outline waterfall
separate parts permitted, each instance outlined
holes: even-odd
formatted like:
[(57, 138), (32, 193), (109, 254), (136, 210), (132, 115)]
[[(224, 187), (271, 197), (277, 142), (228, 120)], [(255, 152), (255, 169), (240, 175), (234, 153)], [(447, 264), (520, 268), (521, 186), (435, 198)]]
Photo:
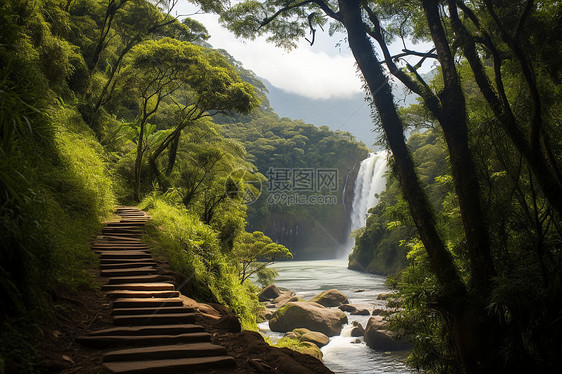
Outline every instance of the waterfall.
[(368, 157), (361, 162), (354, 188), (354, 194), (350, 218), (351, 218), (351, 232), (365, 226), (368, 210), (373, 207), (378, 203), (378, 199), (374, 194), (379, 194), (385, 189), (386, 179), (384, 175), (387, 168), (387, 152), (382, 151), (375, 153), (370, 153)]

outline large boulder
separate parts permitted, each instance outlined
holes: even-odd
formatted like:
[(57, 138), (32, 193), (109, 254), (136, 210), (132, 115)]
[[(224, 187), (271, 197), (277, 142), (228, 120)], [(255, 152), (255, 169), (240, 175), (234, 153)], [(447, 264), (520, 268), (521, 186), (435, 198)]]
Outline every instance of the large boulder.
[(260, 333), (246, 330), (232, 336), (232, 341), (236, 341), (236, 347), (243, 349), (237, 355), (241, 360), (246, 360), (260, 373), (272, 373), (311, 374), (327, 374), (332, 372), (323, 365), (321, 361), (309, 355), (304, 355), (288, 348), (279, 348), (273, 347), (264, 341), (263, 337)]
[(299, 328), (285, 334), (285, 337), (305, 342), (309, 342), (314, 344), (320, 348), (328, 344), (330, 340), (328, 336), (320, 332), (314, 331), (304, 328)]
[(309, 300), (310, 302), (314, 302), (322, 305), (326, 307), (338, 307), (344, 304), (349, 304), (348, 298), (341, 292), (336, 289), (332, 289), (325, 291), (316, 296)]
[(304, 301), (304, 300), (297, 297), (294, 292), (290, 291), (285, 291), (287, 292), (282, 292), (279, 296), (271, 301), (272, 304), (274, 308), (279, 308), (286, 304), (286, 303), (296, 301)]
[(258, 296), (259, 301), (262, 302), (269, 301), (274, 299), (278, 297), (282, 294), (282, 292), (276, 285), (272, 284), (263, 289)]
[(386, 329), (386, 324), (380, 315), (370, 318), (365, 329), (364, 339), (367, 345), (371, 348), (378, 351), (395, 351), (408, 350), (412, 348), (412, 345), (405, 340), (404, 336), (395, 332)]
[(367, 309), (358, 309), (356, 310), (351, 312), (350, 314), (353, 315), (367, 315), (367, 316), (371, 314), (371, 312)]
[(269, 326), (272, 331), (283, 332), (291, 331), (297, 328), (306, 328), (312, 331), (316, 331), (321, 332), (329, 337), (339, 335), (343, 324), (347, 323), (347, 315), (338, 309), (330, 309), (316, 303), (310, 302), (290, 302), (285, 305), (273, 313), (269, 321)]

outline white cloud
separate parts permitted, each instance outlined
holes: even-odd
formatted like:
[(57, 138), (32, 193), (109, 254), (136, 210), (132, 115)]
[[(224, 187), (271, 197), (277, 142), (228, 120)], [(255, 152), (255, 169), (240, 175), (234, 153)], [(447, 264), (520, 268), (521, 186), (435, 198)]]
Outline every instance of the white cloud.
[[(253, 71), (259, 76), (268, 80), (273, 85), (285, 91), (314, 99), (324, 99), (342, 97), (349, 97), (361, 91), (361, 83), (357, 75), (353, 57), (346, 52), (334, 53), (335, 47), (329, 53), (315, 46), (311, 47), (304, 41), (294, 50), (288, 52), (265, 41), (265, 38), (259, 38), (253, 41), (237, 39), (228, 31), (218, 24), (217, 16), (206, 14), (192, 17), (205, 25), (211, 35), (210, 43), (216, 48), (221, 48), (226, 50), (235, 58), (243, 63), (244, 67)], [(327, 33), (322, 33), (321, 37), (329, 38)]]

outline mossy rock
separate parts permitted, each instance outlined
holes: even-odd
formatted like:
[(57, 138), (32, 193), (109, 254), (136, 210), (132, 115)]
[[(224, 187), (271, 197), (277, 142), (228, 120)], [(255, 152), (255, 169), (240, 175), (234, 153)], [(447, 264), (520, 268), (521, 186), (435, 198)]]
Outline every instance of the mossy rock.
[(315, 344), (307, 341), (303, 341), (289, 337), (284, 337), (278, 341), (274, 346), (281, 348), (288, 348), (301, 353), (309, 355), (318, 359), (322, 360), (323, 355), (319, 347)]
[(320, 332), (314, 331), (304, 328), (299, 328), (287, 333), (286, 333), (285, 337), (293, 338), (303, 342), (309, 342), (314, 344), (320, 348), (328, 344), (330, 340), (328, 336)]
[(331, 289), (323, 292), (309, 300), (311, 302), (315, 302), (322, 305), (326, 307), (338, 307), (345, 304), (349, 304), (349, 300), (343, 293), (336, 289)]

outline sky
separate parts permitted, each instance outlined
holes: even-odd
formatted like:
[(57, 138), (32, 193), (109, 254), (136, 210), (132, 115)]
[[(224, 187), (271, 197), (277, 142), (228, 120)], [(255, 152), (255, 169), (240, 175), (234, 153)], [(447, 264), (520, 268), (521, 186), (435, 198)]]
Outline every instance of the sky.
[[(217, 15), (211, 14), (194, 14), (198, 9), (184, 0), (177, 5), (177, 15), (187, 15), (205, 25), (211, 36), (209, 43), (215, 48), (225, 49), (246, 68), (251, 70), (258, 76), (266, 79), (274, 86), (286, 92), (317, 100), (340, 98), (349, 98), (354, 95), (362, 92), (362, 85), (357, 72), (354, 59), (348, 47), (343, 43), (337, 44), (342, 40), (341, 36), (330, 37), (327, 31), (317, 30), (315, 43), (312, 47), (306, 40), (300, 41), (297, 49), (288, 52), (268, 42), (262, 37), (251, 40), (237, 39), (234, 35), (219, 24)], [(394, 46), (396, 53), (400, 50), (401, 46)]]

